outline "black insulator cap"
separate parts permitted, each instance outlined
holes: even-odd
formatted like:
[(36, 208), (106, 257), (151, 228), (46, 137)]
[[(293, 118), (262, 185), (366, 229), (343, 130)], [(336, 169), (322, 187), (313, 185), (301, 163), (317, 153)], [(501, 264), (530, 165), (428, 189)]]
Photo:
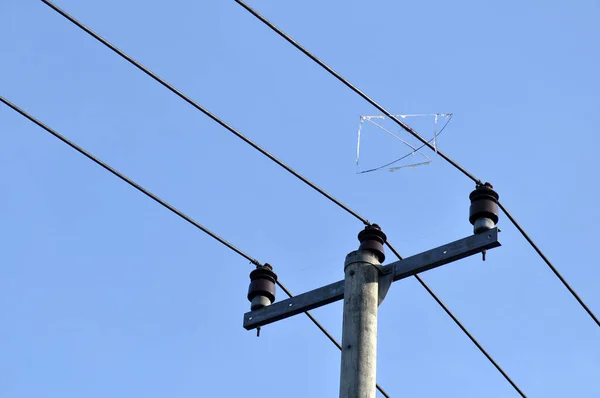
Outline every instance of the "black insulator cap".
[(275, 297), (277, 276), (272, 270), (272, 268), (268, 263), (263, 266), (258, 267), (250, 273), (250, 280), (251, 280), (247, 296), (249, 301), (251, 301), (257, 296), (266, 296), (272, 303), (275, 301)]
[(469, 217), (470, 224), (474, 224), (477, 219), (482, 218), (489, 218), (496, 224), (498, 221), (498, 204), (499, 194), (493, 190), (493, 186), (487, 182), (483, 185), (477, 186), (475, 190), (470, 193), (469, 197), (471, 201)]
[(365, 226), (367, 227), (358, 234), (358, 238), (361, 243), (359, 249), (360, 250), (368, 250), (373, 252), (378, 257), (380, 264), (385, 260), (384, 245), (386, 241), (386, 235), (382, 232), (380, 227), (376, 224)]

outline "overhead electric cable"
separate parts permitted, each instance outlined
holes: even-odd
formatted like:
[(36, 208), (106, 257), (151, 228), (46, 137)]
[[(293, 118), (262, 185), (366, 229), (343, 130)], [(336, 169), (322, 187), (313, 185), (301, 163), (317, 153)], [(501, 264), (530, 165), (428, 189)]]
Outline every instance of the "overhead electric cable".
[[(422, 286), (434, 299), (446, 313), (455, 323), (488, 360), (500, 373), (521, 397), (526, 398), (526, 396), (518, 386), (503, 369), (464, 326), (441, 300), (437, 296), (419, 275), (416, 273), (415, 277)], [(386, 244), (391, 251), (402, 261), (402, 257), (396, 249), (392, 245), (392, 244), (386, 241)]]
[(564, 278), (545, 255), (533, 241), (526, 232), (507, 209), (504, 206), (501, 202), (497, 202), (500, 208), (522, 235), (530, 244), (538, 254), (546, 263), (550, 269), (568, 290), (598, 326), (600, 327), (600, 320), (596, 316)]
[[(41, 0), (64, 17), (122, 57), (165, 87), (227, 129), (288, 171), (321, 194), (326, 197), (361, 221), (366, 225), (370, 225), (369, 221), (352, 210), (341, 202), (334, 198), (326, 192), (279, 160), (236, 130), (195, 102), (158, 76), (90, 29), (58, 7), (47, 0)], [(451, 314), (450, 310), (444, 305), (440, 298), (436, 296), (432, 289), (428, 287), (422, 279), (418, 278), (419, 282), (423, 285), (436, 302), (441, 305), (445, 312)], [(459, 327), (473, 342), (477, 342), (473, 337), (454, 315), (450, 316)], [(475, 343), (477, 347), (496, 368), (500, 367), (483, 348), (479, 343)], [(508, 377), (504, 371), (502, 371), (503, 376)], [(398, 253), (394, 251), (400, 260), (401, 258)], [(510, 384), (514, 385), (513, 381), (509, 379)]]
[[(305, 49), (280, 29), (252, 8), (240, 0), (234, 0), (240, 5), (266, 25), (322, 67), (352, 90), (370, 103), (385, 115), (391, 119), (416, 138), (424, 145), (438, 153), (443, 158), (449, 162), (478, 185), (484, 184), (479, 179), (474, 176), (452, 159), (435, 147), (407, 124), (403, 122), (360, 90), (323, 62), (307, 50)], [(45, 2), (46, 0), (41, 0)]]
[[(413, 129), (371, 98), (318, 58), (299, 44), (283, 31), (241, 0), (235, 0), (235, 1), (272, 30), (328, 72), (333, 76), (384, 114), (409, 133), (419, 140), (426, 146), (435, 152), (478, 185), (483, 185), (482, 181), (469, 172), (440, 150), (435, 148), (432, 144), (422, 137)], [(499, 203), (500, 208), (522, 235), (539, 255), (557, 277), (597, 325), (600, 327), (600, 321), (591, 310), (583, 301), (536, 244), (528, 235), (501, 203)]]
[[(92, 161), (100, 166), (104, 169), (161, 205), (197, 228), (204, 232), (217, 241), (249, 261), (256, 266), (262, 266), (263, 264), (199, 223), (162, 199), (91, 154), (48, 126), (32, 116), (0, 95), (0, 101), (35, 124)], [(309, 311), (304, 313), (338, 349), (342, 349), (341, 345), (331, 334)], [(276, 280), (277, 284), (290, 299), (294, 295), (282, 284), (280, 280)], [(390, 398), (386, 391), (377, 383), (376, 387), (384, 397)]]
[(30, 115), (0, 95), (0, 101), (54, 136), (78, 152), (94, 162), (112, 174), (136, 189), (177, 215), (190, 223), (211, 237), (249, 261), (253, 264), (258, 266), (262, 265), (259, 261), (255, 259), (235, 246), (182, 212), (143, 187), (119, 172), (110, 166), (89, 153), (68, 139)]
[[(469, 338), (473, 343), (486, 357), (489, 361), (501, 374), (508, 382), (513, 388), (522, 398), (526, 398), (526, 396), (522, 390), (518, 386), (508, 375), (495, 361), (483, 348), (480, 344), (464, 327), (455, 317), (455, 316), (442, 302), (438, 301), (438, 303), (447, 314), (461, 329)], [(430, 289), (418, 275), (414, 275), (420, 283), (429, 293)], [(436, 296), (433, 296), (435, 300)]]
[(210, 112), (205, 108), (171, 85), (144, 66), (74, 18), (64, 11), (52, 3), (46, 0), (41, 1), (77, 26), (146, 74), (179, 97), (248, 144), (303, 182), (358, 219), (366, 225), (370, 225), (369, 221), (319, 187), (273, 155), (228, 124)]

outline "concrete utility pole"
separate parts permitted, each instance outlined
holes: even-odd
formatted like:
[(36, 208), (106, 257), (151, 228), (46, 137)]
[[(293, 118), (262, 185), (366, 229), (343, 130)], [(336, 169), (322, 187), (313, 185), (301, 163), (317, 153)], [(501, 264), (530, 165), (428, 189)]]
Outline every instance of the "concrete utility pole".
[(244, 315), (244, 328), (251, 330), (292, 316), (339, 300), (344, 299), (340, 388), (340, 398), (376, 398), (376, 365), (378, 308), (392, 283), (427, 270), (479, 253), (485, 254), (487, 250), (500, 246), (496, 225), (498, 221), (498, 195), (488, 183), (478, 186), (470, 195), (471, 203), (469, 220), (474, 227), (475, 234), (425, 252), (382, 266), (385, 259), (384, 247), (386, 236), (376, 224), (367, 226), (358, 236), (360, 243), (359, 249), (348, 254), (344, 264), (345, 279), (300, 295), (275, 303), (275, 284), (277, 277), (268, 264), (251, 272), (251, 280), (248, 297), (251, 302), (251, 311)]
[(365, 250), (350, 253), (346, 258), (345, 267), (345, 288), (344, 299), (340, 391), (340, 397), (360, 397), (368, 398), (375, 397), (376, 391), (376, 365), (377, 333), (379, 270), (378, 272), (379, 260), (375, 255)]

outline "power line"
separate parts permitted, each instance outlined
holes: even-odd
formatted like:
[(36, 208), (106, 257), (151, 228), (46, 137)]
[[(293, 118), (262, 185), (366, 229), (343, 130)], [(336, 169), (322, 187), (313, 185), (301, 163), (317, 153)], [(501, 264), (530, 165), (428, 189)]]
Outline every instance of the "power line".
[(0, 95), (0, 101), (48, 132), (58, 139), (97, 164), (115, 176), (152, 199), (156, 202), (190, 223), (211, 237), (257, 266), (261, 266), (261, 263), (246, 253), (196, 221), (165, 201), (105, 163), (57, 132), (24, 111)]
[[(518, 386), (502, 368), (466, 328), (449, 309), (437, 296), (418, 274), (414, 276), (422, 286), (434, 299), (446, 313), (463, 332), (480, 351), (488, 360), (501, 374), (517, 392), (521, 397), (526, 398), (526, 396)], [(386, 241), (386, 245), (400, 260), (402, 257), (390, 243)]]
[[(253, 142), (248, 138), (208, 111), (203, 107), (188, 97), (125, 53), (58, 7), (47, 0), (41, 0), (47, 5), (81, 29), (87, 33), (145, 73), (159, 83), (222, 126), (237, 136), (295, 176), (309, 186), (367, 225), (371, 225), (369, 221), (323, 190), (262, 148)], [(421, 278), (417, 278), (437, 303), (441, 305), (445, 312), (451, 314), (450, 310), (444, 305), (440, 298), (436, 296), (432, 289), (428, 287)], [(495, 367), (499, 369), (499, 366), (478, 342), (476, 346)], [(473, 337), (454, 315), (450, 316), (454, 321), (467, 335), (472, 341), (477, 342)], [(388, 245), (401, 260), (402, 257), (389, 244)], [(500, 372), (507, 378), (506, 372)], [(513, 381), (508, 379), (510, 383), (514, 385)], [(380, 390), (384, 395), (384, 391)]]
[(46, 0), (41, 1), (47, 5), (110, 49), (179, 97), (248, 144), (306, 184), (355, 217), (366, 225), (370, 225), (369, 221), (322, 189), (260, 146), (213, 114), (151, 71), (96, 33), (55, 5)]
[[(482, 181), (469, 172), (448, 156), (422, 137), (413, 129), (371, 98), (318, 58), (299, 44), (288, 35), (252, 8), (240, 0), (234, 0), (241, 6), (283, 38), (340, 81), (349, 88), (391, 119), (397, 124), (420, 141), (426, 146), (435, 152), (478, 185), (482, 185)], [(539, 255), (567, 289), (590, 316), (596, 324), (600, 327), (600, 322), (590, 309), (577, 294), (555, 267), (512, 216), (500, 202), (499, 204), (500, 208), (522, 235)]]
[(510, 212), (499, 202), (498, 204), (502, 211), (508, 218), (535, 250), (538, 254), (546, 263), (551, 270), (555, 275), (563, 284), (569, 291), (582, 307), (594, 321), (600, 327), (600, 321), (579, 296), (574, 289), (573, 289), (545, 255), (532, 240), (526, 232), (514, 218)]
[[(0, 101), (9, 107), (75, 150), (134, 188), (180, 217), (244, 258), (250, 261), (253, 265), (262, 266), (263, 264), (199, 223), (162, 199), (99, 159), (83, 149), (56, 131), (32, 116), (0, 95)], [(342, 349), (341, 345), (331, 334), (308, 310), (305, 314), (338, 349)], [(277, 284), (290, 299), (294, 295), (277, 279)], [(382, 387), (377, 384), (376, 387), (385, 398), (391, 398)]]
[[(443, 158), (449, 162), (478, 185), (484, 184), (479, 179), (474, 176), (452, 159), (435, 147), (407, 124), (398, 119), (395, 115), (391, 113), (368, 96), (315, 56), (305, 49), (290, 37), (248, 5), (239, 0), (235, 0), (236, 2), (286, 40), (322, 67), (352, 90), (370, 103), (380, 111), (398, 124), (404, 129), (418, 139), (422, 144), (435, 151)], [(41, 0), (45, 2), (46, 0)]]

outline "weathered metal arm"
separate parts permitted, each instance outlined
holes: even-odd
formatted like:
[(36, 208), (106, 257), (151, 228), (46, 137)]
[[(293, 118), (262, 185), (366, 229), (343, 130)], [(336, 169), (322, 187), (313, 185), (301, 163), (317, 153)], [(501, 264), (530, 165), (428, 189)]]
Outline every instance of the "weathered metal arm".
[[(498, 239), (498, 229), (494, 228), (483, 233), (473, 235), (392, 263), (382, 267), (382, 274), (387, 275), (392, 274), (392, 281), (396, 281), (472, 255), (490, 249), (500, 246)], [(273, 304), (264, 308), (244, 314), (244, 328), (249, 330), (272, 323), (321, 306), (343, 299), (344, 295), (344, 280), (342, 280)]]

